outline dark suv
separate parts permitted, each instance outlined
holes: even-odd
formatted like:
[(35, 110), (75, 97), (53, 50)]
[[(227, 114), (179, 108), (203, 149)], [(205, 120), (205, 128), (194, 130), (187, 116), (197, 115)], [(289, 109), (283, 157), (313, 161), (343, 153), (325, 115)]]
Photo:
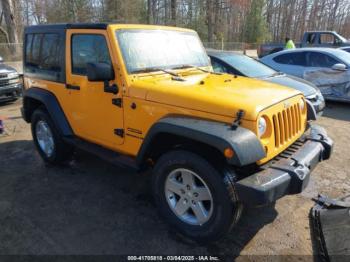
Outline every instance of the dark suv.
[(8, 66), (3, 63), (3, 60), (0, 56), (0, 102), (3, 101), (13, 101), (17, 100), (20, 96), (22, 91), (22, 85), (18, 72), (12, 67)]

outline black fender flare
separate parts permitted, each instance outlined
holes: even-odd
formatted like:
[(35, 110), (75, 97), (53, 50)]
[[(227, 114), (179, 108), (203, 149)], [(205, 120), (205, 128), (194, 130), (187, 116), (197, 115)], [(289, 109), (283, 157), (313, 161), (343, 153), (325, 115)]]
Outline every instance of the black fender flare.
[(72, 129), (55, 95), (49, 91), (39, 88), (33, 87), (26, 90), (23, 95), (23, 106), (22, 115), (26, 122), (30, 122), (31, 112), (29, 103), (31, 99), (35, 100), (41, 103), (45, 106), (47, 111), (49, 114), (55, 125), (63, 136), (73, 136), (74, 134)]
[(310, 101), (306, 99), (305, 102), (306, 100), (307, 112), (307, 119), (308, 121), (312, 121), (317, 120), (317, 114), (315, 109), (313, 105)]
[(164, 133), (171, 134), (183, 137), (212, 146), (223, 153), (226, 148), (231, 148), (234, 152), (233, 158), (227, 159), (229, 164), (236, 166), (243, 166), (254, 163), (266, 156), (265, 151), (258, 138), (253, 132), (245, 128), (239, 126), (234, 129), (228, 124), (212, 121), (198, 119), (187, 117), (166, 117), (161, 119), (150, 128), (138, 153), (136, 160), (138, 164), (142, 163), (149, 148), (151, 147), (155, 137), (159, 134)]

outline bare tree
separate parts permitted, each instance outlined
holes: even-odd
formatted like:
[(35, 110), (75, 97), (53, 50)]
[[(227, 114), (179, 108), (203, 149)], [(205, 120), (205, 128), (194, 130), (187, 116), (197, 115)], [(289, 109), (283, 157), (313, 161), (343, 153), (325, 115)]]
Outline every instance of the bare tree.
[[(16, 44), (19, 43), (18, 30), (14, 14), (14, 4), (12, 0), (1, 0), (2, 7), (2, 11), (4, 15), (7, 30), (7, 36), (8, 42)], [(20, 49), (18, 45), (10, 45), (10, 50), (12, 54), (13, 55), (17, 55), (20, 51)]]

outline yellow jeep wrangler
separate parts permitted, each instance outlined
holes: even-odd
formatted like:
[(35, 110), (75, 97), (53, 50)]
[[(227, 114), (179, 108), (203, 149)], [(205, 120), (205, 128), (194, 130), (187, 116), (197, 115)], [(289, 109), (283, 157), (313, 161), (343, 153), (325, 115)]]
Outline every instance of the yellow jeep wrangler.
[(272, 203), (282, 196), (301, 192), (308, 183), (311, 171), (319, 162), (330, 157), (333, 143), (323, 128), (309, 124), (315, 117), (315, 110), (300, 92), (271, 83), (213, 72), (208, 57), (196, 32), (187, 29), (158, 26), (103, 24), (67, 24), (30, 26), (25, 29), (24, 50), (24, 80), (25, 88), (22, 113), (25, 120), (31, 124), (34, 143), (43, 160), (54, 165), (70, 159), (74, 148), (81, 148), (122, 166), (143, 170), (149, 167), (153, 168), (153, 193), (160, 212), (170, 224), (183, 234), (195, 240), (203, 242), (216, 240), (225, 234), (239, 219), (243, 206), (259, 206)]

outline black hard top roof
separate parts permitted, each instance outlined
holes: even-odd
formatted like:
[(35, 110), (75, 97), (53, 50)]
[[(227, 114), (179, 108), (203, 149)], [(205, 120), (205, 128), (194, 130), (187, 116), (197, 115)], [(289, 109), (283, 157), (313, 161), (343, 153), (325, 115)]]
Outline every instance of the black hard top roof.
[(67, 29), (106, 29), (108, 25), (108, 23), (63, 23), (59, 24), (42, 24), (38, 25), (28, 26), (25, 29), (25, 33), (41, 32), (66, 30)]

